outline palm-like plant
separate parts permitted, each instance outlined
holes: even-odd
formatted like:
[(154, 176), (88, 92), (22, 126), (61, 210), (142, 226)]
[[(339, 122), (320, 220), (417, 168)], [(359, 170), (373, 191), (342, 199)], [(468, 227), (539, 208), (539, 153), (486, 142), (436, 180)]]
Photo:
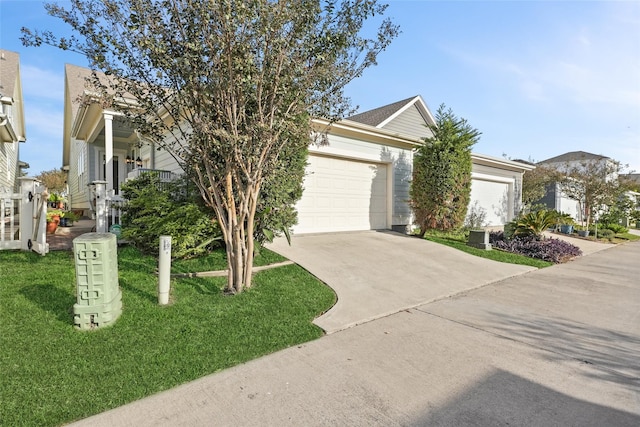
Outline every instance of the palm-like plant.
[(531, 212), (518, 218), (510, 223), (511, 234), (515, 237), (524, 237), (533, 236), (537, 238), (541, 237), (543, 231), (555, 225), (556, 223), (557, 212), (555, 211), (539, 210), (541, 211)]

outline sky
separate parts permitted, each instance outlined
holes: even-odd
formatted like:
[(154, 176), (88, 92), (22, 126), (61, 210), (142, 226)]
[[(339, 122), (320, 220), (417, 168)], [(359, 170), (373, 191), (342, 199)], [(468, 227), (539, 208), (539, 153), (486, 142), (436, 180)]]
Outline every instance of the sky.
[[(477, 1), (387, 0), (389, 7), (385, 14), (399, 25), (402, 33), (378, 59), (378, 64), (346, 87), (345, 92), (361, 112), (421, 94), (433, 114), (443, 104), (482, 133), (480, 141), (473, 148), (474, 152), (490, 156), (539, 161), (571, 151), (584, 151), (612, 158), (629, 167), (625, 170), (640, 173), (640, 1)], [(87, 66), (85, 57), (46, 46), (25, 48), (19, 40), (21, 27), (52, 31), (56, 34), (69, 33), (64, 23), (47, 15), (41, 0), (0, 0), (0, 48), (20, 53), (22, 82), (27, 126), (27, 142), (20, 147), (20, 159), (30, 164), (29, 175), (62, 166), (64, 63)], [(57, 1), (62, 5), (70, 5), (69, 1)]]

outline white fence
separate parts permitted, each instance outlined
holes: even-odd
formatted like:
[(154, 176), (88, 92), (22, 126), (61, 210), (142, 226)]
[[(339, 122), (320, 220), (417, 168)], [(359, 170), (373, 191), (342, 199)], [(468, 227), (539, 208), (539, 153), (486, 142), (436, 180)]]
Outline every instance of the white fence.
[(0, 192), (0, 250), (32, 250), (42, 255), (48, 254), (49, 246), (46, 240), (46, 214), (47, 210), (46, 201), (46, 188), (41, 183), (30, 177), (20, 177), (20, 193)]

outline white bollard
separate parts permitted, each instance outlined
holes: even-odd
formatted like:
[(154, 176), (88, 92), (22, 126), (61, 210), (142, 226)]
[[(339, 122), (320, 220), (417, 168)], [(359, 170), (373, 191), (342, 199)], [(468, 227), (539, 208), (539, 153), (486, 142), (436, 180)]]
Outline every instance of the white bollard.
[(171, 236), (160, 236), (159, 251), (159, 271), (158, 294), (158, 303), (161, 305), (166, 305), (169, 303), (170, 283), (171, 259)]

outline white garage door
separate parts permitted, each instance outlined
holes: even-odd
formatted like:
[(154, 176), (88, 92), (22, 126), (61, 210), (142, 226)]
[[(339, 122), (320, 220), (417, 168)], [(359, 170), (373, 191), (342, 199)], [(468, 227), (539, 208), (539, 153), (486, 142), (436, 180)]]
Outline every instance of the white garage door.
[(296, 206), (298, 211), (298, 225), (294, 227), (294, 233), (309, 233), (382, 229), (387, 228), (387, 167), (383, 164), (365, 162), (322, 156), (310, 155), (304, 183), (304, 191), (301, 199)]
[(471, 196), (469, 209), (473, 208), (477, 200), (478, 206), (484, 209), (486, 215), (485, 224), (494, 226), (503, 225), (508, 222), (509, 200), (509, 183), (488, 181), (476, 179), (472, 179), (471, 190)]

